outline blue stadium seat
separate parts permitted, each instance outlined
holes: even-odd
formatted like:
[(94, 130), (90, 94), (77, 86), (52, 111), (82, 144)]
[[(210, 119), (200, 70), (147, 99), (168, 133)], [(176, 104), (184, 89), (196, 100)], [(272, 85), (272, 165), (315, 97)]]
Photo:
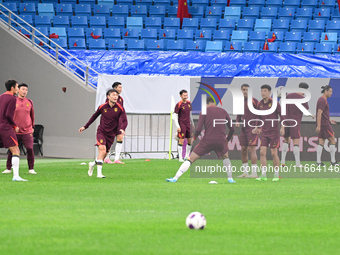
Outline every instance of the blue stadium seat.
[(228, 30), (215, 30), (213, 33), (213, 40), (228, 41), (229, 41), (230, 37), (230, 34)]
[(276, 40), (274, 41), (283, 41), (285, 37), (286, 32), (284, 31), (272, 31), (274, 32), (269, 32), (268, 37), (268, 39), (272, 39), (274, 34), (275, 34)]
[(138, 40), (139, 38), (139, 30), (137, 29), (131, 29), (125, 28), (127, 29), (123, 29), (122, 33), (122, 37), (125, 41), (126, 44), (127, 42), (127, 40), (130, 39)]
[(103, 39), (103, 29), (101, 28), (86, 28), (85, 32), (86, 34), (86, 40), (87, 44), (89, 43), (89, 39), (95, 39), (95, 40), (99, 39)]
[(241, 42), (243, 43), (247, 41), (248, 39), (248, 31), (244, 31), (234, 30), (232, 33), (231, 41), (234, 42)]
[(306, 32), (307, 30), (307, 20), (295, 19), (297, 20), (292, 20), (291, 23), (290, 27), (290, 31), (295, 32)]
[(104, 30), (104, 36), (106, 44), (107, 45), (109, 44), (109, 40), (112, 39), (121, 39), (122, 37), (121, 33), (121, 29), (119, 28), (107, 28), (105, 29)]
[(312, 19), (313, 13), (313, 9), (311, 8), (298, 8), (296, 14), (296, 18), (297, 16), (299, 20), (306, 20), (308, 21)]
[(295, 8), (291, 7), (282, 7), (284, 8), (279, 8), (278, 18), (281, 19), (289, 19), (290, 21), (294, 19), (295, 15)]
[(187, 41), (186, 44), (186, 50), (189, 51), (198, 51), (203, 52), (205, 50), (206, 42), (201, 40), (199, 41)]
[(277, 7), (263, 7), (260, 13), (261, 20), (262, 19), (276, 19), (278, 15), (278, 11)]
[(8, 2), (6, 3), (2, 3), (3, 5), (5, 8), (4, 8), (0, 8), (3, 13), (8, 14), (8, 11), (5, 9), (6, 8), (10, 10), (11, 11), (16, 14), (18, 14), (17, 3), (12, 3)]
[(74, 27), (66, 29), (68, 30), (68, 39), (74, 38), (79, 39), (85, 39), (85, 35), (84, 28), (81, 28)]
[(28, 26), (28, 24), (32, 26), (33, 26), (33, 22), (32, 15), (18, 15), (19, 18), (16, 19), (19, 25), (20, 24), (22, 26)]
[(69, 16), (54, 16), (53, 21), (53, 26), (56, 27), (70, 27), (70, 25)]
[(106, 23), (107, 25), (106, 18), (105, 16), (91, 16), (90, 19), (90, 27), (98, 28), (102, 28), (102, 29), (106, 28)]
[(71, 4), (72, 8), (72, 11), (76, 10), (75, 9), (75, 5), (77, 4), (77, 0), (60, 0), (60, 4)]
[(326, 27), (326, 31), (329, 32), (339, 32), (340, 30), (340, 20), (329, 20), (328, 22), (327, 20)]
[(331, 15), (331, 9), (326, 8), (318, 9), (319, 8), (315, 9), (313, 17), (314, 20), (326, 20), (326, 21), (330, 19)]
[(67, 38), (66, 29), (65, 27), (51, 27), (50, 30), (50, 34), (55, 34), (59, 36), (59, 40), (61, 38), (65, 38), (65, 39)]
[(127, 44), (127, 50), (140, 51), (144, 51), (145, 47), (145, 45), (144, 40), (128, 39)]
[(264, 49), (264, 44), (262, 44), (261, 49), (262, 49), (262, 53), (277, 53), (278, 51), (278, 42), (271, 42), (273, 43), (268, 43), (268, 50), (264, 50), (263, 47)]
[(158, 32), (157, 29), (153, 28), (146, 28), (141, 30), (141, 39), (148, 39), (157, 40), (158, 36)]
[(191, 0), (192, 5), (195, 6), (203, 6), (205, 7), (209, 5), (209, 0)]
[(289, 30), (290, 22), (288, 19), (278, 19), (273, 21), (273, 30), (278, 31), (287, 31)]
[(104, 16), (108, 18), (109, 16), (110, 18), (110, 9), (108, 5), (95, 5), (94, 8), (94, 16)]
[(168, 40), (167, 43), (167, 50), (170, 51), (185, 51), (185, 41), (181, 40)]
[(223, 50), (223, 42), (221, 41), (207, 41), (206, 44), (205, 52), (222, 52)]
[(316, 43), (315, 48), (315, 54), (331, 54), (332, 52), (332, 44), (326, 43)]
[(47, 37), (49, 36), (49, 28), (47, 27), (34, 27), (40, 32), (36, 32), (36, 36), (39, 37), (44, 37), (40, 34), (42, 34)]
[(225, 7), (224, 18), (225, 19), (233, 19), (237, 20), (240, 19), (241, 15), (241, 7)]
[(147, 40), (146, 43), (146, 49), (150, 51), (164, 51), (165, 49), (164, 41), (162, 40)]
[(43, 49), (48, 49), (49, 42), (46, 38), (36, 37), (34, 41), (35, 41), (36, 44), (40, 47), (45, 48)]
[(222, 7), (218, 6), (208, 6), (206, 9), (205, 13), (205, 17), (208, 18), (215, 18), (220, 19), (222, 15)]
[(105, 5), (109, 6), (110, 10), (111, 13), (112, 11), (112, 9), (114, 4), (114, 0), (98, 0), (97, 4), (100, 5)]
[(162, 26), (162, 18), (160, 17), (149, 17), (145, 18), (145, 28), (156, 28), (160, 29)]
[(220, 19), (219, 25), (218, 28), (220, 30), (228, 30), (231, 35), (232, 32), (230, 31), (235, 30), (236, 26), (236, 23), (234, 19)]
[(254, 31), (270, 31), (271, 29), (271, 19), (256, 19), (254, 29)]
[(252, 19), (239, 19), (237, 25), (237, 30), (248, 31), (252, 31), (254, 27), (254, 20)]
[(130, 10), (131, 16), (132, 17), (136, 16), (138, 17), (142, 17), (146, 18), (148, 13), (147, 10), (147, 6), (145, 5), (132, 5)]
[(317, 7), (318, 3), (318, 0), (302, 0), (301, 3), (301, 7), (304, 8), (313, 8), (313, 10)]
[(246, 5), (246, 0), (230, 0), (230, 6), (232, 6), (245, 7)]
[(76, 4), (75, 9), (75, 15), (78, 16), (91, 16), (92, 12), (91, 9), (91, 5), (89, 4)]
[(20, 14), (23, 15), (32, 15), (33, 20), (34, 19), (36, 14), (37, 14), (36, 12), (35, 3), (20, 3)]
[(334, 9), (335, 7), (335, 1), (333, 0), (320, 0), (318, 6), (320, 8), (325, 8)]
[(320, 38), (320, 32), (305, 32), (303, 38), (303, 42), (319, 42)]
[(300, 0), (286, 0), (283, 2), (283, 6), (285, 7), (292, 8), (290, 7), (295, 8), (299, 8), (300, 6)]
[(169, 0), (153, 0), (154, 5), (159, 6), (164, 6), (165, 8), (166, 13), (168, 13), (170, 5), (172, 2), (172, 0), (171, 1)]
[[(175, 6), (170, 6), (169, 8), (168, 17), (176, 18), (177, 17), (177, 13), (178, 7), (177, 5)], [(194, 17), (193, 12), (194, 11), (190, 11), (190, 6), (188, 7), (189, 9), (189, 13), (191, 13), (192, 17)], [(203, 18), (203, 14), (202, 12), (202, 16)]]
[(314, 42), (306, 42), (302, 43), (298, 43), (297, 48), (296, 50), (297, 54), (314, 54), (315, 44)]
[(260, 8), (258, 7), (244, 7), (242, 15), (243, 20), (244, 19), (258, 19), (259, 17)]
[(242, 42), (225, 42), (224, 45), (223, 51), (228, 52), (242, 52)]
[(274, 7), (278, 8), (282, 7), (282, 5), (283, 1), (281, 0), (266, 0), (266, 7)]
[(180, 18), (175, 18), (165, 17), (164, 20), (164, 28), (167, 29), (180, 29)]
[(46, 27), (50, 27), (51, 25), (51, 17), (49, 16), (35, 16), (35, 26)]
[(183, 18), (182, 29), (191, 29), (195, 30), (198, 29), (199, 25), (199, 18)]
[(158, 31), (159, 37), (159, 39), (170, 39), (175, 40), (176, 38), (176, 30), (174, 29), (161, 29)]
[(211, 41), (212, 37), (212, 30), (196, 30), (195, 35), (195, 40), (198, 41), (202, 40), (207, 41)]
[(38, 12), (39, 16), (46, 16), (53, 17), (55, 13), (54, 12), (54, 8), (52, 3), (47, 3), (43, 4), (38, 4)]
[[(89, 4), (91, 7), (91, 11), (95, 10), (94, 9), (94, 6), (96, 2), (95, 0), (78, 0), (79, 4)], [(48, 1), (50, 0), (45, 0)]]
[(279, 45), (279, 52), (282, 53), (295, 54), (296, 52), (297, 43), (295, 42), (280, 42)]
[(67, 49), (67, 42), (66, 38), (60, 38), (58, 39), (51, 39), (51, 41), (52, 41), (50, 45), (52, 45), (50, 46), (54, 48), (56, 47), (55, 43), (56, 44), (65, 49)]
[(89, 50), (106, 50), (106, 46), (105, 41), (104, 39), (94, 39), (90, 38), (88, 44)]
[(129, 5), (113, 5), (112, 8), (112, 16), (115, 17), (128, 17), (129, 15)]
[(248, 2), (248, 6), (253, 7), (264, 7), (265, 5), (265, 0), (249, 0)]
[(205, 29), (216, 30), (217, 28), (217, 19), (215, 18), (202, 18), (201, 21), (200, 25), (200, 29)]
[(111, 28), (123, 28), (121, 29), (125, 28), (125, 17), (109, 17), (108, 22), (108, 27)]
[(87, 17), (85, 16), (72, 16), (71, 19), (72, 27), (77, 27), (88, 28), (88, 24)]
[[(188, 9), (189, 13), (190, 13), (192, 18), (203, 18), (204, 14), (204, 7), (202, 6), (189, 6)], [(177, 9), (176, 11), (176, 18), (177, 16)]]
[(80, 39), (82, 38), (69, 38), (69, 49), (72, 50), (85, 50), (87, 49), (86, 45), (85, 40), (84, 38)]
[(250, 31), (249, 36), (249, 41), (265, 41), (266, 37), (266, 31)]
[(160, 6), (156, 5), (158, 6), (150, 6), (149, 13), (149, 17), (159, 17), (164, 18), (166, 13), (165, 8), (164, 6)]
[(133, 2), (135, 1), (131, 0), (116, 0), (117, 5), (125, 4), (128, 5), (133, 5)]
[(73, 16), (73, 12), (72, 5), (70, 4), (57, 4), (56, 11), (56, 15), (61, 16), (69, 16), (69, 17)]
[(177, 35), (177, 40), (193, 40), (194, 36), (194, 30), (178, 30)]
[(261, 44), (259, 41), (253, 41), (249, 42), (246, 42), (244, 43), (243, 52), (260, 52), (260, 48)]
[(125, 44), (124, 40), (118, 39), (109, 39), (108, 49), (110, 50), (114, 50), (123, 51), (125, 50)]
[(286, 32), (285, 37), (285, 42), (295, 42), (300, 43), (302, 39), (302, 32)]
[(140, 31), (143, 27), (143, 17), (127, 17), (126, 24), (126, 28), (131, 28), (138, 29)]
[(151, 6), (153, 1), (154, 0), (136, 0), (135, 3), (137, 5), (142, 5)]
[(326, 23), (325, 20), (310, 20), (308, 26), (309, 24), (308, 31), (311, 32), (324, 32)]
[(338, 39), (338, 33), (334, 32), (328, 32), (324, 33), (321, 33), (320, 42), (321, 43), (330, 43), (334, 44), (337, 43)]
[(333, 48), (333, 54), (336, 55), (340, 54), (340, 45), (339, 44), (335, 44)]
[(219, 6), (225, 8), (227, 6), (228, 0), (211, 0), (210, 3), (212, 6)]

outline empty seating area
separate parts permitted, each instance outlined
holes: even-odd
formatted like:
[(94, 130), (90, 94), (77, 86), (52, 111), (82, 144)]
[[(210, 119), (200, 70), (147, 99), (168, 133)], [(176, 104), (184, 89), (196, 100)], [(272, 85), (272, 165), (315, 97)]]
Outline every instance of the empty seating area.
[[(229, 7), (226, 0), (188, 0), (188, 8), (192, 18), (184, 18), (182, 24), (177, 15), (178, 1), (172, 0), (36, 0), (2, 0), (2, 4), (21, 18), (16, 21), (25, 27), (20, 31), (28, 37), (26, 30), (30, 30), (27, 24), (34, 26), (43, 34), (62, 47), (72, 50), (82, 49), (99, 50), (151, 50), (221, 52), (252, 52), (275, 53), (308, 54), (340, 54), (339, 36), (340, 32), (340, 15), (337, 1), (321, 0), (230, 0)], [(36, 40), (45, 41), (39, 33)], [(3, 7), (1, 12), (8, 13)], [(4, 15), (0, 15), (0, 19), (5, 19)]]

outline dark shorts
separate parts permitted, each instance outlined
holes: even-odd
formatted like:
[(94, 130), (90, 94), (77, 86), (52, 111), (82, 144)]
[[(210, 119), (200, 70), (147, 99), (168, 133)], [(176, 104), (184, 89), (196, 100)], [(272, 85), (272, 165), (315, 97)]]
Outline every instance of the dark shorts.
[(181, 126), (180, 124), (181, 130), (181, 132), (178, 132), (178, 138), (182, 139), (187, 138), (191, 138), (192, 136), (190, 131), (190, 129), (191, 131), (190, 126)]
[(22, 142), (22, 143), (25, 147), (27, 149), (33, 149), (33, 135), (32, 133), (30, 134), (17, 134), (17, 139), (19, 143)]
[(16, 134), (14, 129), (10, 130), (1, 130), (0, 133), (1, 147), (10, 148), (8, 147), (18, 146), (18, 142)]
[(300, 139), (301, 136), (300, 131), (300, 126), (298, 125), (294, 127), (286, 127), (284, 128), (285, 132), (284, 136), (285, 138), (289, 138), (290, 137), (292, 139)]
[(216, 151), (215, 152), (219, 158), (220, 158), (228, 152), (228, 143), (226, 139), (225, 140), (213, 141), (205, 141), (203, 138), (193, 150), (194, 153), (201, 157), (202, 156), (212, 151)]
[(318, 138), (321, 138), (326, 139), (330, 137), (334, 137), (335, 135), (333, 129), (330, 125), (326, 125), (328, 126), (321, 126), (320, 132), (318, 134)]
[(106, 151), (109, 152), (114, 140), (115, 136), (107, 136), (106, 134), (99, 130), (97, 130), (96, 139), (97, 141), (96, 146), (103, 145), (107, 146), (106, 147)]
[(252, 146), (257, 146), (258, 142), (258, 136), (257, 134), (253, 134), (252, 131), (254, 129), (246, 128), (248, 129), (243, 129), (241, 130), (240, 139), (240, 145), (243, 146), (247, 146), (245, 147)]
[(272, 149), (277, 148), (279, 148), (280, 144), (280, 137), (279, 132), (277, 135), (269, 134), (270, 135), (262, 134), (260, 139), (261, 143), (261, 147), (268, 147)]

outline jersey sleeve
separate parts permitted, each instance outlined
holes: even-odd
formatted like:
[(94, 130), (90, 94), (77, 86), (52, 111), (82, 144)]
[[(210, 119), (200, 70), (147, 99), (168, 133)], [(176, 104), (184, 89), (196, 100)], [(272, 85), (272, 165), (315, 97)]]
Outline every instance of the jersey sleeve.
[(303, 103), (303, 105), (308, 111), (309, 107), (308, 102), (304, 102), (306, 103)]
[(200, 136), (201, 131), (202, 131), (205, 118), (205, 115), (203, 115), (200, 113), (198, 122), (194, 136), (195, 140), (198, 136), (199, 134)]
[(122, 110), (122, 111), (119, 118), (119, 125), (118, 130), (122, 129), (122, 130), (126, 131), (125, 130), (128, 124), (127, 118), (126, 114), (124, 110)]
[(179, 114), (179, 108), (180, 110), (179, 103), (177, 103), (174, 110), (174, 113)]
[(318, 108), (319, 109), (323, 111), (325, 111), (326, 107), (326, 100), (320, 100), (318, 106), (317, 104)]
[(5, 116), (9, 124), (13, 126), (15, 129), (17, 126), (13, 118), (14, 118), (14, 114), (16, 107), (16, 99), (13, 97), (14, 98), (9, 101)]
[(226, 120), (228, 121), (227, 123), (228, 129), (229, 127), (229, 132), (227, 137), (227, 141), (230, 141), (233, 135), (235, 130), (233, 126), (231, 125), (231, 121), (230, 117), (228, 113), (226, 113)]
[(91, 117), (87, 123), (85, 124), (84, 128), (87, 129), (98, 117), (101, 113), (101, 110), (102, 106), (99, 106), (97, 110)]
[(32, 124), (33, 129), (35, 126), (35, 118), (34, 107), (33, 102), (34, 101), (30, 100), (31, 106), (30, 116)]

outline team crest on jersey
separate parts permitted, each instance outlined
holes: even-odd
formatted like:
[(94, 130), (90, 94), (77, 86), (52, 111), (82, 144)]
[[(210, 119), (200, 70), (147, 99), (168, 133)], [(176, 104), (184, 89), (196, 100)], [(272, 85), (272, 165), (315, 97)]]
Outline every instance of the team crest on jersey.
[(105, 114), (107, 111), (107, 109), (104, 109)]
[(190, 104), (188, 104), (188, 107), (190, 107)]
[(271, 105), (273, 104), (269, 103), (269, 107), (273, 106)]
[(260, 105), (260, 108), (263, 108), (263, 105)]
[(117, 112), (118, 111), (117, 108), (114, 108), (114, 111)]
[(100, 143), (103, 143), (103, 139), (100, 139)]
[(27, 103), (26, 106), (29, 107), (29, 103)]
[(184, 110), (185, 108), (183, 105), (182, 109)]
[(18, 104), (16, 104), (16, 107), (18, 107)]

